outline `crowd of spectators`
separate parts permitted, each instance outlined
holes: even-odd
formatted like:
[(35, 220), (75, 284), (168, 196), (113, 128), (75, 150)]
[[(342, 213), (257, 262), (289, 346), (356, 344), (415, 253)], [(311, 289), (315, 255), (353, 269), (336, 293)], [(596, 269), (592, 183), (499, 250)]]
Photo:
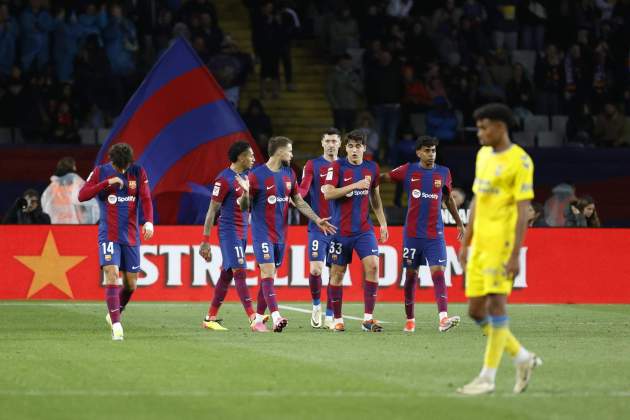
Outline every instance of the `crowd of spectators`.
[(26, 143), (79, 143), (78, 128), (98, 129), (110, 127), (126, 102), (157, 58), (178, 37), (186, 38), (223, 87), (228, 99), (238, 106), (240, 89), (253, 69), (253, 61), (249, 54), (243, 53), (231, 38), (220, 29), (216, 9), (211, 0), (104, 1), (100, 0), (68, 1), (62, 0), (0, 0), (0, 126), (17, 128)]
[(305, 9), (316, 23), (314, 27), (334, 64), (327, 90), (335, 121), (341, 127), (347, 126), (350, 119), (365, 108), (372, 113), (381, 141), (381, 160), (397, 164), (395, 144), (410, 126), (416, 134), (436, 135), (444, 144), (455, 142), (462, 136), (458, 128), (474, 125), (471, 112), (482, 104), (498, 101), (508, 103), (519, 118), (520, 126), (530, 115), (567, 115), (566, 142), (597, 146), (619, 146), (628, 144), (625, 115), (630, 115), (630, 46), (626, 41), (630, 32), (630, 0), (371, 0), (311, 1)]

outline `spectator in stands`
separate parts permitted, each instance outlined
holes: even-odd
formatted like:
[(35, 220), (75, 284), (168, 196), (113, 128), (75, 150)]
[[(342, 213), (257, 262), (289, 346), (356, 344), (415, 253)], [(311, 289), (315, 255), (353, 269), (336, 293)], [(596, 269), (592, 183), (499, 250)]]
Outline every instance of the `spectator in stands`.
[(386, 10), (388, 15), (395, 18), (405, 18), (409, 16), (410, 12), (414, 5), (414, 0), (390, 0)]
[[(431, 107), (433, 100), (431, 95), (425, 83), (417, 77), (414, 67), (406, 64), (403, 68), (404, 95), (402, 101), (402, 121), (414, 121), (417, 117), (424, 119), (424, 115)], [(424, 134), (424, 128), (421, 133), (416, 134)]]
[(619, 111), (616, 104), (610, 101), (605, 104), (603, 111), (596, 117), (594, 132), (594, 137), (596, 145), (599, 146), (610, 147), (622, 145), (622, 141), (625, 127), (625, 118)]
[(57, 75), (58, 81), (64, 83), (71, 81), (73, 79), (74, 67), (74, 63), (79, 50), (79, 42), (83, 37), (84, 31), (81, 25), (77, 22), (77, 18), (74, 12), (69, 13), (62, 7), (57, 14), (57, 24), (54, 33), (53, 54)]
[(237, 45), (228, 35), (224, 40), (220, 53), (216, 54), (209, 59), (208, 66), (211, 71), (223, 89), (228, 100), (238, 109), (240, 99), (240, 89), (246, 82), (249, 75), (253, 70), (253, 62), (249, 54), (244, 53), (239, 50)]
[(336, 66), (333, 69), (328, 78), (326, 86), (326, 94), (333, 113), (334, 126), (343, 132), (347, 132), (352, 130), (356, 121), (357, 113), (363, 88), (362, 82), (358, 74), (352, 66), (352, 59), (348, 54), (344, 54), (338, 57)]
[(279, 61), (283, 67), (285, 83), (287, 91), (294, 92), (295, 88), (293, 81), (293, 72), (291, 48), (293, 39), (299, 34), (300, 23), (297, 14), (292, 8), (288, 7), (288, 2), (285, 0), (280, 2), (276, 17), (280, 24), (278, 41)]
[(375, 2), (370, 2), (367, 7), (366, 14), (360, 17), (358, 23), (360, 31), (360, 40), (362, 45), (369, 45), (371, 41), (379, 39), (384, 36), (384, 29), (387, 25), (387, 21), (379, 4)]
[(356, 129), (361, 131), (364, 135), (366, 139), (366, 149), (365, 158), (368, 160), (372, 160), (378, 156), (379, 146), (380, 144), (379, 135), (375, 127), (374, 117), (368, 112), (362, 112), (359, 116), (355, 125)]
[(278, 97), (279, 87), (279, 58), (280, 54), (279, 47), (280, 44), (279, 39), (282, 30), (281, 23), (274, 12), (274, 6), (272, 2), (266, 2), (261, 6), (260, 13), (255, 13), (252, 30), (253, 38), (253, 44), (255, 53), (260, 59), (260, 98), (265, 99), (268, 93), (269, 85), (271, 85), (271, 91), (274, 99)]
[(123, 13), (122, 5), (114, 4), (110, 8), (110, 15), (108, 25), (104, 31), (105, 46), (113, 74), (119, 76), (128, 76), (132, 75), (136, 68), (135, 55), (139, 47), (134, 23), (127, 18)]
[(193, 37), (200, 36), (204, 39), (208, 54), (211, 55), (218, 53), (220, 50), (224, 40), (224, 33), (212, 18), (211, 14), (208, 12), (204, 12), (198, 15), (200, 24), (197, 30), (192, 33)]
[(554, 227), (563, 226), (565, 225), (565, 210), (570, 202), (576, 199), (574, 187), (567, 183), (561, 183), (552, 188), (552, 195), (545, 203), (544, 208), (545, 220), (548, 226)]
[(592, 145), (594, 142), (594, 138), (595, 122), (590, 110), (590, 106), (588, 103), (579, 104), (577, 111), (569, 115), (567, 122), (566, 131), (568, 142), (573, 143), (578, 143), (586, 145)]
[(271, 138), (273, 133), (271, 120), (269, 116), (265, 113), (264, 108), (260, 100), (256, 99), (252, 99), (246, 111), (243, 115), (243, 119), (253, 137), (257, 142), (260, 147), (263, 154), (267, 154), (267, 143), (270, 137)]
[(430, 136), (438, 138), (441, 141), (452, 143), (455, 139), (457, 134), (457, 129), (458, 123), (457, 118), (446, 98), (442, 97), (436, 97), (433, 102), (434, 108), (427, 113), (426, 118), (426, 134)]
[(23, 71), (28, 71), (32, 70), (41, 71), (49, 62), (50, 57), (49, 50), (49, 35), (55, 26), (55, 20), (48, 11), (48, 2), (41, 0), (29, 0), (29, 4), (25, 7), (20, 16), (21, 59)]
[(547, 21), (547, 12), (544, 0), (523, 0), (518, 3), (517, 12), (517, 17), (520, 27), (520, 41), (522, 49), (530, 50), (543, 51), (545, 40), (545, 28)]
[(60, 101), (54, 117), (52, 136), (55, 143), (62, 144), (76, 144), (80, 143), (80, 138), (77, 129), (74, 116), (70, 108), (70, 104), (66, 101)]
[(458, 36), (458, 41), (459, 53), (461, 57), (461, 66), (473, 67), (475, 63), (475, 57), (484, 53), (488, 50), (488, 43), (482, 31), (478, 26), (474, 25), (472, 19), (466, 16), (463, 16), (460, 21)]
[(39, 194), (35, 189), (28, 189), (16, 201), (6, 214), (3, 220), (3, 224), (50, 224), (51, 220), (48, 214), (44, 213), (40, 205)]
[(85, 182), (76, 172), (76, 161), (71, 157), (64, 157), (58, 163), (54, 174), (50, 177), (51, 183), (44, 191), (41, 198), (42, 210), (49, 215), (52, 224), (95, 224), (99, 218), (99, 211), (98, 204), (95, 199), (84, 202), (78, 202), (78, 193)]
[(451, 34), (453, 30), (457, 28), (459, 22), (463, 14), (463, 10), (457, 7), (454, 0), (448, 0), (444, 3), (444, 7), (437, 8), (432, 17), (432, 25), (433, 31), (436, 36), (447, 36)]
[(463, 16), (469, 18), (474, 26), (479, 26), (487, 19), (487, 15), (486, 10), (480, 1), (474, 0), (465, 0), (465, 1), (462, 7), (462, 12)]
[(88, 35), (95, 35), (100, 46), (103, 46), (103, 40), (101, 34), (106, 28), (108, 23), (108, 19), (106, 2), (103, 2), (99, 8), (97, 7), (96, 2), (88, 2), (84, 7), (84, 12), (79, 14), (77, 19), (78, 23), (81, 27), (84, 37), (81, 41), (81, 44)]
[(601, 227), (601, 223), (597, 213), (594, 201), (591, 196), (584, 196), (576, 200), (572, 201), (565, 211), (565, 227)]
[(508, 104), (512, 109), (516, 118), (520, 120), (520, 124), (521, 128), (524, 120), (533, 114), (534, 104), (534, 89), (532, 84), (524, 72), (524, 67), (519, 63), (515, 63), (512, 67), (512, 79), (508, 82), (506, 90)]
[(389, 51), (383, 51), (378, 54), (376, 63), (366, 68), (365, 83), (368, 103), (375, 118), (377, 130), (381, 141), (387, 145), (387, 158), (392, 165), (393, 163), (393, 151), (396, 140), (400, 118), (400, 103), (402, 99), (403, 87), (400, 61), (394, 59)]
[(592, 72), (592, 80), (591, 95), (590, 99), (595, 113), (599, 112), (606, 103), (607, 100), (610, 100), (610, 94), (614, 83), (613, 68), (611, 63), (609, 47), (607, 43), (601, 41), (594, 50), (594, 60)]
[(9, 7), (5, 2), (0, 5), (0, 77), (3, 79), (10, 76), (15, 62), (16, 50), (16, 46), (18, 35), (18, 24), (10, 13)]
[(494, 46), (497, 50), (506, 48), (509, 52), (518, 48), (518, 35), (519, 25), (517, 19), (516, 12), (518, 0), (495, 0), (491, 2), (492, 8), (488, 10), (490, 18), (494, 42)]
[(417, 21), (412, 24), (410, 32), (406, 36), (406, 55), (411, 63), (416, 66), (424, 65), (426, 62), (430, 62), (436, 59), (438, 54), (435, 46), (432, 40), (427, 34), (425, 30), (425, 26), (421, 21)]
[(116, 106), (123, 101), (122, 92), (118, 83), (114, 80), (106, 53), (104, 49), (98, 45), (98, 37), (90, 34), (87, 38), (84, 46), (78, 55), (75, 67), (75, 87), (78, 94), (81, 107), (88, 110), (91, 104), (95, 104), (110, 116), (115, 115), (121, 110)]
[(564, 67), (562, 64), (561, 56), (556, 46), (551, 44), (546, 47), (545, 55), (539, 57), (536, 63), (535, 74), (535, 81), (538, 89), (537, 96), (537, 113), (541, 114), (552, 115), (560, 114), (562, 109), (561, 100), (561, 96), (564, 92), (565, 79), (564, 74)]
[(569, 48), (564, 60), (565, 86), (564, 92), (565, 98), (569, 109), (578, 107), (579, 104), (583, 102), (588, 98), (590, 87), (589, 85), (592, 78), (590, 61), (584, 56), (584, 52), (580, 45), (576, 43)]
[(537, 202), (531, 202), (527, 210), (527, 219), (529, 227), (548, 227), (545, 221), (544, 209), (543, 205)]
[(359, 48), (359, 29), (357, 21), (351, 15), (350, 9), (347, 5), (343, 5), (338, 11), (330, 24), (328, 37), (330, 41), (329, 51), (331, 55), (338, 56), (346, 53), (349, 48)]

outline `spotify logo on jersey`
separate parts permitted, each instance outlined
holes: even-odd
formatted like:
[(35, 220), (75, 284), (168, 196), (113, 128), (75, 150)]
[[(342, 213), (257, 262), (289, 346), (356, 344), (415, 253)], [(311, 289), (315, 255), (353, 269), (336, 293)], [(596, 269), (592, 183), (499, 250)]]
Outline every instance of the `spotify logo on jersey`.
[(345, 196), (349, 198), (350, 197), (352, 197), (354, 192), (352, 191), (348, 193), (345, 195)]
[(277, 200), (276, 196), (270, 196), (267, 198), (267, 202), (272, 205), (275, 204)]
[(412, 197), (418, 199), (416, 198), (420, 198), (421, 194), (421, 191), (417, 189), (413, 189), (415, 190), (412, 190)]
[(107, 197), (107, 201), (112, 205), (117, 203), (117, 196), (112, 194)]

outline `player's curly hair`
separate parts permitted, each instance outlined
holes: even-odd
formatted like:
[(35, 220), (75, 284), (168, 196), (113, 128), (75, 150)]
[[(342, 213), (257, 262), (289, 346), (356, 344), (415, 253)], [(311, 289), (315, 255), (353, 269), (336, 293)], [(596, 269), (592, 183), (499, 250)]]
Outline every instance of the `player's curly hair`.
[(125, 143), (119, 143), (112, 145), (108, 152), (108, 156), (111, 161), (116, 167), (121, 169), (125, 169), (134, 162), (133, 153), (133, 149), (129, 144)]
[(247, 141), (241, 140), (232, 144), (228, 150), (228, 155), (230, 162), (235, 163), (240, 155), (247, 150), (251, 148), (251, 145)]
[(515, 119), (512, 110), (507, 105), (500, 103), (490, 103), (476, 109), (473, 114), (474, 121), (477, 121), (485, 119), (502, 122), (506, 125), (507, 129), (509, 129), (515, 126)]
[(367, 143), (367, 137), (364, 131), (355, 129), (347, 133), (345, 137), (345, 142), (348, 143), (349, 141), (358, 142), (365, 146)]
[(285, 147), (294, 142), (290, 139), (291, 138), (280, 136), (276, 136), (271, 138), (270, 137), (268, 144), (268, 154), (269, 156), (273, 156), (277, 150), (281, 147)]

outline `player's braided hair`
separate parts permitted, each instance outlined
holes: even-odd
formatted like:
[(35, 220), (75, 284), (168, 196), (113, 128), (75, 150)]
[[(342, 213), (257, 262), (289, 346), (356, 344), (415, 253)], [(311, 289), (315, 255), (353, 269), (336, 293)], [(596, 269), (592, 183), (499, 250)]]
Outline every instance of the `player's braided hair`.
[(108, 155), (111, 161), (116, 167), (122, 169), (126, 169), (134, 161), (133, 154), (133, 149), (129, 144), (125, 143), (119, 143), (112, 146), (109, 150)]

